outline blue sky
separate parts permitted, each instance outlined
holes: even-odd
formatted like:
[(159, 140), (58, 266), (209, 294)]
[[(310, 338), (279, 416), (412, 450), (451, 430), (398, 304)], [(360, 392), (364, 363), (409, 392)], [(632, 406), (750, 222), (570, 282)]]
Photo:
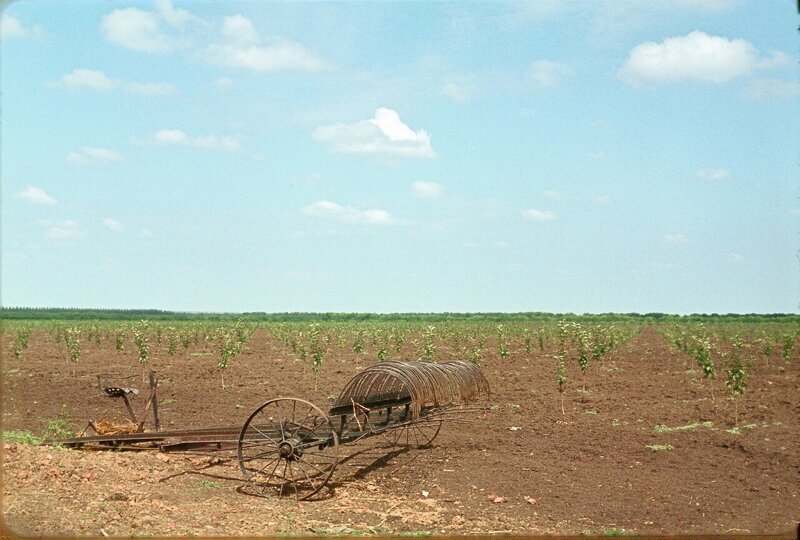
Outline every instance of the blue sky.
[(3, 10), (0, 51), (2, 261), (0, 299), (5, 306), (148, 308), (195, 311), (318, 311), (421, 312), (458, 311), (651, 312), (799, 312), (798, 238), (800, 219), (798, 20), (793, 0), (738, 0), (474, 2), (159, 2), (15, 2)]

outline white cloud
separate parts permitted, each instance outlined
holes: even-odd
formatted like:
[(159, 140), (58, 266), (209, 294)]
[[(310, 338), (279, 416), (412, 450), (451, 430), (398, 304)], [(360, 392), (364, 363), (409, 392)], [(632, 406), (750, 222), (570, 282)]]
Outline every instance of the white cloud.
[(471, 100), (473, 96), (472, 90), (462, 85), (450, 82), (444, 85), (441, 90), (442, 94), (450, 98), (457, 103), (465, 103)]
[(30, 185), (16, 195), (21, 199), (34, 204), (49, 205), (53, 205), (57, 204), (57, 200), (47, 194), (43, 189)]
[(139, 233), (140, 238), (146, 239), (151, 238), (155, 235), (154, 234), (152, 230), (146, 228), (142, 228)]
[(722, 181), (726, 180), (730, 178), (730, 170), (721, 168), (706, 168), (696, 171), (696, 178), (705, 181), (709, 181), (713, 182), (718, 181)]
[(790, 100), (800, 96), (800, 81), (791, 81), (776, 79), (760, 78), (751, 82), (745, 90), (745, 96), (749, 99), (755, 101), (764, 101), (771, 98), (783, 100)]
[(412, 192), (414, 196), (421, 198), (438, 198), (443, 194), (444, 190), (443, 185), (433, 182), (418, 181), (412, 184)]
[(164, 0), (156, 3), (156, 12), (145, 11), (137, 8), (129, 8), (117, 9), (104, 16), (101, 23), (101, 30), (104, 36), (108, 41), (133, 50), (150, 53), (165, 53), (189, 46), (189, 41), (180, 34), (175, 34), (174, 29), (182, 29), (186, 22), (197, 19), (187, 11), (174, 8), (169, 1)]
[(74, 69), (71, 73), (64, 75), (61, 79), (61, 84), (65, 87), (73, 89), (82, 88), (88, 88), (101, 91), (107, 91), (112, 90), (119, 85), (119, 81), (109, 78), (102, 71), (80, 68)]
[(511, 247), (510, 243), (506, 241), (497, 241), (493, 243), (493, 247), (497, 249), (507, 249)]
[(245, 46), (258, 44), (260, 40), (253, 24), (251, 20), (241, 15), (225, 17), (221, 30), (222, 37), (232, 43), (236, 43)]
[(533, 208), (522, 211), (522, 216), (529, 220), (536, 221), (549, 221), (557, 219), (556, 213), (552, 211), (544, 211)]
[(233, 80), (228, 77), (219, 77), (214, 79), (213, 83), (215, 87), (222, 89), (229, 88), (233, 86)]
[(697, 13), (711, 13), (728, 10), (733, 8), (738, 0), (660, 0), (655, 4), (660, 7), (669, 9), (676, 8)]
[(199, 19), (188, 11), (173, 7), (169, 0), (156, 0), (156, 10), (161, 18), (170, 25), (176, 28), (183, 28), (187, 22), (194, 21), (199, 21)]
[(565, 199), (564, 195), (559, 192), (552, 190), (546, 190), (542, 192), (542, 196), (547, 199), (554, 201), (562, 201)]
[(51, 239), (60, 240), (66, 240), (77, 239), (85, 236), (86, 233), (83, 231), (77, 223), (71, 220), (67, 220), (55, 225), (49, 227), (46, 233), (46, 236)]
[(329, 65), (312, 51), (300, 44), (289, 40), (277, 39), (267, 45), (262, 45), (252, 22), (247, 18), (240, 15), (225, 17), (221, 29), (222, 40), (198, 51), (197, 55), (209, 64), (231, 68), (247, 69), (258, 72), (266, 72), (287, 70), (318, 71), (329, 69)]
[(231, 136), (219, 137), (214, 135), (200, 136), (190, 136), (179, 129), (161, 129), (152, 136), (152, 141), (157, 144), (162, 145), (167, 145), (191, 147), (213, 150), (236, 151), (240, 150), (240, 145), (237, 139)]
[(744, 76), (760, 69), (768, 69), (787, 64), (788, 58), (784, 53), (776, 52), (770, 57), (761, 57), (754, 44), (742, 39), (729, 39), (717, 36), (712, 36), (700, 31), (693, 31), (685, 36), (671, 37), (660, 43), (648, 42), (641, 43), (632, 49), (625, 64), (618, 73), (620, 79), (633, 86), (644, 86), (682, 81), (697, 81), (713, 83), (722, 83), (738, 77)]
[(369, 224), (386, 225), (394, 223), (394, 220), (388, 211), (377, 209), (361, 210), (355, 207), (349, 206), (343, 206), (337, 203), (326, 200), (321, 200), (302, 208), (302, 213), (310, 216), (329, 219), (346, 223), (359, 224)]
[(743, 262), (746, 259), (741, 255), (737, 253), (733, 252), (728, 255), (727, 260), (730, 263), (734, 264)]
[(371, 155), (382, 155), (408, 157), (419, 157), (432, 158), (436, 155), (431, 146), (430, 135), (424, 130), (414, 131), (401, 121), (397, 112), (387, 108), (378, 108), (373, 119), (347, 124), (337, 124), (318, 127), (313, 134), (315, 140), (330, 144), (332, 152)]
[(592, 159), (599, 160), (604, 160), (606, 157), (605, 153), (601, 151), (597, 151), (599, 152), (591, 152), (587, 155)]
[(114, 232), (119, 232), (123, 230), (122, 224), (117, 220), (113, 218), (109, 217), (103, 217), (102, 220), (103, 224), (110, 230)]
[(595, 204), (604, 206), (609, 205), (612, 203), (611, 198), (607, 195), (602, 195), (595, 198), (594, 201)]
[(554, 61), (548, 60), (539, 60), (532, 63), (528, 71), (528, 75), (539, 87), (552, 87), (557, 85), (562, 77), (570, 73), (570, 70), (564, 65)]
[(123, 90), (129, 93), (147, 96), (162, 96), (175, 94), (178, 92), (178, 88), (174, 84), (168, 83), (151, 83), (129, 82), (123, 82), (122, 86)]
[(535, 117), (537, 113), (536, 109), (529, 107), (523, 107), (520, 111), (521, 116), (529, 118)]
[(685, 243), (687, 238), (682, 234), (666, 234), (663, 236), (663, 240), (668, 243), (678, 244)]
[(178, 90), (175, 85), (168, 83), (146, 83), (121, 80), (110, 78), (103, 71), (81, 68), (77, 68), (62, 77), (55, 85), (70, 89), (79, 89), (86, 88), (99, 91), (111, 91), (119, 88), (128, 93), (151, 96), (176, 94)]
[(0, 41), (4, 42), (16, 39), (38, 39), (42, 37), (44, 33), (43, 29), (39, 26), (26, 27), (18, 18), (7, 14), (3, 14), (0, 20)]
[(83, 147), (82, 150), (70, 152), (66, 158), (68, 162), (78, 165), (99, 164), (123, 160), (122, 154), (116, 150), (103, 148), (91, 147)]

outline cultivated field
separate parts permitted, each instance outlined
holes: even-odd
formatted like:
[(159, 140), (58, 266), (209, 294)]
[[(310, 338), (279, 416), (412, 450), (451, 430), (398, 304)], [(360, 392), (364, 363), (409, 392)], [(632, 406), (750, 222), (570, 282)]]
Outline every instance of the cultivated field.
[[(598, 323), (577, 318), (563, 322), (479, 321), (403, 322), (295, 322), (259, 324), (251, 321), (9, 322), (3, 331), (3, 516), (6, 526), (20, 534), (49, 535), (427, 534), (512, 533), (546, 534), (689, 533), (790, 533), (800, 519), (800, 350), (797, 323)], [(392, 448), (381, 436), (341, 447), (341, 463), (320, 500), (299, 503), (290, 497), (266, 499), (249, 495), (233, 455), (164, 454), (152, 452), (92, 452), (34, 445), (41, 436), (72, 436), (91, 419), (123, 422), (126, 413), (120, 402), (100, 394), (96, 375), (108, 373), (139, 389), (146, 369), (159, 373), (159, 408), (164, 429), (242, 424), (253, 409), (271, 397), (300, 396), (326, 409), (341, 387), (365, 366), (383, 360), (445, 361), (458, 358), (478, 363), (492, 386), (485, 410), (446, 425), (430, 449)], [(143, 391), (132, 403), (138, 414), (143, 406)]]

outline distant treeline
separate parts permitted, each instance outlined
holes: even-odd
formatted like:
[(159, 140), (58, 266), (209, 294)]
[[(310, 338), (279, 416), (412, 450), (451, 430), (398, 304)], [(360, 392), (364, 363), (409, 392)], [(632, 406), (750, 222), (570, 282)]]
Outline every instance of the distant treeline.
[(588, 314), (532, 312), (503, 313), (497, 312), (469, 313), (335, 313), (287, 312), (277, 313), (255, 312), (231, 313), (181, 312), (150, 309), (106, 309), (3, 307), (0, 311), (0, 320), (129, 320), (224, 321), (242, 319), (255, 322), (404, 322), (433, 323), (447, 321), (480, 322), (547, 322), (561, 320), (573, 320), (588, 323), (630, 322), (634, 323), (705, 322), (765, 322), (800, 323), (800, 315), (779, 313), (769, 314), (702, 314), (680, 315), (661, 313), (610, 313)]

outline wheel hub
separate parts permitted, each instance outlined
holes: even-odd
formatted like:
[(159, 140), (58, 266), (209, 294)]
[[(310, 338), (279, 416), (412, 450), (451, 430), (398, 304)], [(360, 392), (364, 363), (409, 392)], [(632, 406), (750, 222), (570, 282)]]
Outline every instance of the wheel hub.
[(278, 447), (279, 456), (283, 459), (288, 460), (295, 460), (301, 457), (303, 453), (301, 448), (294, 446), (300, 442), (293, 440), (291, 441), (282, 441)]

